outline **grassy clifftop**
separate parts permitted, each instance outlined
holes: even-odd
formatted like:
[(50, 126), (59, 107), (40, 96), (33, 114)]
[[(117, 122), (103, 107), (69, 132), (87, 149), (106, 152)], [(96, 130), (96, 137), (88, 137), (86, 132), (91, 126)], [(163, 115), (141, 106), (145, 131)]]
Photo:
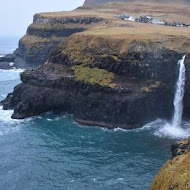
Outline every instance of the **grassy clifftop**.
[[(168, 46), (171, 49), (178, 49), (182, 48), (182, 51), (189, 51), (190, 28), (184, 27), (173, 27), (157, 25), (140, 23), (127, 21), (122, 21), (119, 17), (120, 13), (124, 13), (138, 17), (142, 15), (150, 15), (157, 19), (164, 19), (169, 22), (175, 21), (179, 21), (187, 23), (190, 23), (190, 7), (183, 3), (179, 4), (175, 4), (175, 2), (166, 5), (164, 4), (148, 2), (135, 1), (133, 2), (123, 2), (103, 4), (89, 8), (83, 7), (70, 12), (65, 12), (43, 13), (38, 14), (38, 17), (45, 19), (75, 18), (73, 19), (93, 18), (91, 17), (102, 19), (100, 22), (93, 22), (89, 24), (80, 23), (64, 24), (64, 28), (78, 28), (79, 26), (86, 29), (85, 31), (75, 34), (75, 36), (78, 35), (78, 38), (85, 38), (90, 36), (92, 38), (97, 39), (102, 36), (105, 39), (112, 40), (112, 39), (129, 41), (132, 40), (151, 40), (164, 46)], [(46, 25), (48, 30), (49, 27), (55, 28), (59, 27), (60, 29), (60, 24), (55, 23), (53, 24), (46, 24), (34, 25), (32, 27), (37, 29), (41, 26), (45, 31)]]

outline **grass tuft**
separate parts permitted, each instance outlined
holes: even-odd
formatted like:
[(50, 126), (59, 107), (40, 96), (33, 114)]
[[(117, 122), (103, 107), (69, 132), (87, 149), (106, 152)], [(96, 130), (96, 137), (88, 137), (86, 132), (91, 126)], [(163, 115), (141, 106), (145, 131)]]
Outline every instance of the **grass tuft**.
[(76, 80), (85, 82), (86, 83), (93, 84), (91, 85), (97, 84), (101, 86), (107, 86), (113, 88), (116, 86), (112, 81), (114, 80), (115, 76), (114, 74), (103, 69), (93, 68), (91, 68), (81, 65), (77, 66), (74, 66), (73, 68)]

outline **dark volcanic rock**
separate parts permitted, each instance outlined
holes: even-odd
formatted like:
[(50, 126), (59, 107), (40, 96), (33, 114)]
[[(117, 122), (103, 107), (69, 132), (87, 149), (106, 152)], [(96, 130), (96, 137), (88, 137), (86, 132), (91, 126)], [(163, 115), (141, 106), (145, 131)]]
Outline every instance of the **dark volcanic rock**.
[(27, 32), (28, 35), (33, 35), (45, 38), (46, 37), (51, 37), (55, 36), (55, 33), (57, 37), (68, 37), (73, 34), (75, 33), (82, 32), (86, 30), (86, 28), (79, 27), (73, 28), (55, 28), (53, 27), (47, 30), (48, 29), (39, 28), (35, 28), (31, 26), (32, 27), (28, 27)]
[(0, 62), (14, 62), (14, 61), (16, 57), (14, 54), (8, 54), (3, 57), (0, 57)]
[(3, 57), (0, 57), (0, 69), (11, 69), (15, 67), (15, 63), (14, 62), (16, 57), (15, 54), (8, 54)]
[[(50, 55), (50, 54), (57, 44), (61, 43), (60, 42), (59, 40), (51, 40), (43, 41), (41, 42), (39, 38), (39, 42), (35, 42), (37, 43), (31, 45), (26, 43), (22, 41), (22, 38), (19, 42), (19, 46), (17, 56), (18, 59), (19, 57), (19, 61), (18, 62), (17, 60), (18, 64), (21, 59), (23, 63), (24, 61), (26, 65), (31, 65), (31, 67), (35, 67), (37, 64), (38, 66), (42, 64), (49, 59)], [(29, 39), (30, 39), (30, 36), (26, 37)], [(31, 40), (33, 40), (32, 37)]]
[[(30, 64), (30, 67), (36, 67), (36, 65), (41, 65), (49, 59), (52, 52), (58, 44), (62, 43), (65, 39), (72, 35), (76, 33), (82, 32), (88, 29), (91, 24), (95, 24), (100, 22), (104, 19), (100, 18), (92, 17), (87, 17), (81, 16), (77, 17), (45, 18), (39, 14), (36, 14), (34, 17), (33, 23), (29, 26), (27, 30), (27, 34), (19, 41), (19, 46), (17, 51), (16, 54), (19, 59), (23, 64), (24, 62), (27, 68)], [(19, 63), (16, 59), (16, 63), (19, 64)]]
[(75, 120), (83, 124), (94, 125), (111, 128), (118, 127), (129, 129), (139, 127), (150, 121), (154, 120), (158, 117), (170, 117), (172, 106), (171, 98), (173, 95), (173, 88), (165, 86), (164, 84), (149, 91), (143, 91), (140, 84), (134, 83), (135, 88), (131, 89), (123, 88), (125, 89), (105, 87), (98, 85), (91, 85), (80, 81), (76, 81), (72, 72), (67, 66), (60, 64), (45, 63), (42, 67), (32, 70), (28, 70), (21, 74), (21, 80), (24, 82), (15, 88), (13, 93), (8, 95), (8, 96), (2, 103), (5, 109), (14, 109), (13, 118), (21, 119), (27, 117), (38, 115), (45, 112), (53, 110), (58, 110), (74, 114)]
[(15, 67), (14, 63), (4, 62), (0, 62), (0, 69), (5, 69), (6, 70), (11, 69)]
[[(23, 72), (21, 75), (22, 84), (18, 85), (14, 90), (2, 103), (4, 109), (14, 109), (13, 118), (21, 119), (26, 117), (35, 116), (48, 111), (57, 110), (65, 112), (72, 113), (77, 121), (83, 124), (92, 125), (96, 125), (109, 128), (119, 127), (127, 129), (140, 127), (145, 124), (157, 118), (163, 118), (170, 119), (172, 114), (174, 91), (178, 73), (177, 60), (183, 56), (176, 52), (165, 48), (161, 48), (151, 43), (147, 46), (145, 43), (133, 41), (130, 45), (129, 51), (117, 56), (110, 51), (107, 53), (104, 48), (99, 46), (92, 48), (85, 48), (85, 46), (74, 46), (78, 51), (72, 47), (64, 48), (58, 47), (51, 55), (50, 60), (40, 67)], [(186, 59), (187, 77), (185, 98), (184, 99), (184, 113), (188, 118), (190, 115), (188, 109), (190, 105), (188, 98), (190, 91), (190, 84), (189, 77), (190, 75), (189, 54)], [(96, 82), (92, 83), (93, 76), (101, 78), (102, 71), (112, 73), (114, 77), (115, 86), (111, 86)], [(86, 65), (84, 63), (86, 56), (93, 56), (94, 64)], [(75, 72), (75, 67), (80, 67), (79, 75), (85, 75), (83, 79), (78, 79)], [(96, 72), (89, 75), (85, 71), (84, 67), (89, 67), (92, 73), (94, 66)], [(71, 53), (77, 53), (76, 57)], [(90, 63), (88, 58), (86, 64)], [(65, 46), (71, 43), (64, 43)], [(82, 62), (79, 61), (82, 57)]]
[(171, 148), (172, 156), (175, 157), (179, 155), (182, 155), (187, 153), (190, 152), (190, 138), (188, 139), (182, 140), (173, 145), (172, 146)]
[(42, 17), (38, 14), (37, 13), (34, 17), (34, 23), (41, 24), (49, 23), (52, 24), (60, 23), (63, 24), (87, 24), (96, 23), (102, 21), (102, 19), (101, 18), (91, 17), (73, 17), (57, 18), (44, 18)]

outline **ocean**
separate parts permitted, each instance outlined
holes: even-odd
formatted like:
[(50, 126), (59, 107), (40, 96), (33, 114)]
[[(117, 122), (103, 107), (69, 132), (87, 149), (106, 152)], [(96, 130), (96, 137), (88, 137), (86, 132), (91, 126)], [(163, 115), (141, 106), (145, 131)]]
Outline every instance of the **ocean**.
[[(4, 111), (0, 106), (0, 190), (97, 190), (148, 190), (155, 176), (166, 161), (171, 158), (170, 145), (176, 141), (176, 137), (169, 137), (163, 133), (159, 133), (160, 126), (163, 126), (165, 121), (159, 119), (139, 129), (129, 130), (116, 129), (112, 130), (103, 129), (97, 126), (96, 127), (82, 126), (74, 121), (72, 115), (62, 114), (56, 115), (52, 113), (48, 113), (35, 117), (22, 120), (14, 120), (10, 118), (13, 111)], [(13, 70), (8, 71), (4, 70), (0, 70), (0, 101), (4, 99), (8, 93), (12, 92), (14, 87), (20, 83), (20, 72), (23, 70)], [(17, 48), (18, 38), (0, 38), (0, 55), (10, 53)]]

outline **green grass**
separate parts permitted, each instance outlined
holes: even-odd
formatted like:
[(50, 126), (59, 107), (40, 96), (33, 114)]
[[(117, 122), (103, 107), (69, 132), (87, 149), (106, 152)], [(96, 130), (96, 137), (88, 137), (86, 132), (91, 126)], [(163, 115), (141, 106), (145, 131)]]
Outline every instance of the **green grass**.
[(93, 68), (91, 68), (81, 65), (77, 66), (74, 66), (73, 68), (76, 80), (85, 82), (86, 83), (93, 84), (91, 85), (97, 84), (101, 86), (107, 86), (113, 88), (115, 87), (115, 83), (114, 85), (113, 80), (115, 77), (115, 75), (114, 74), (103, 69)]

